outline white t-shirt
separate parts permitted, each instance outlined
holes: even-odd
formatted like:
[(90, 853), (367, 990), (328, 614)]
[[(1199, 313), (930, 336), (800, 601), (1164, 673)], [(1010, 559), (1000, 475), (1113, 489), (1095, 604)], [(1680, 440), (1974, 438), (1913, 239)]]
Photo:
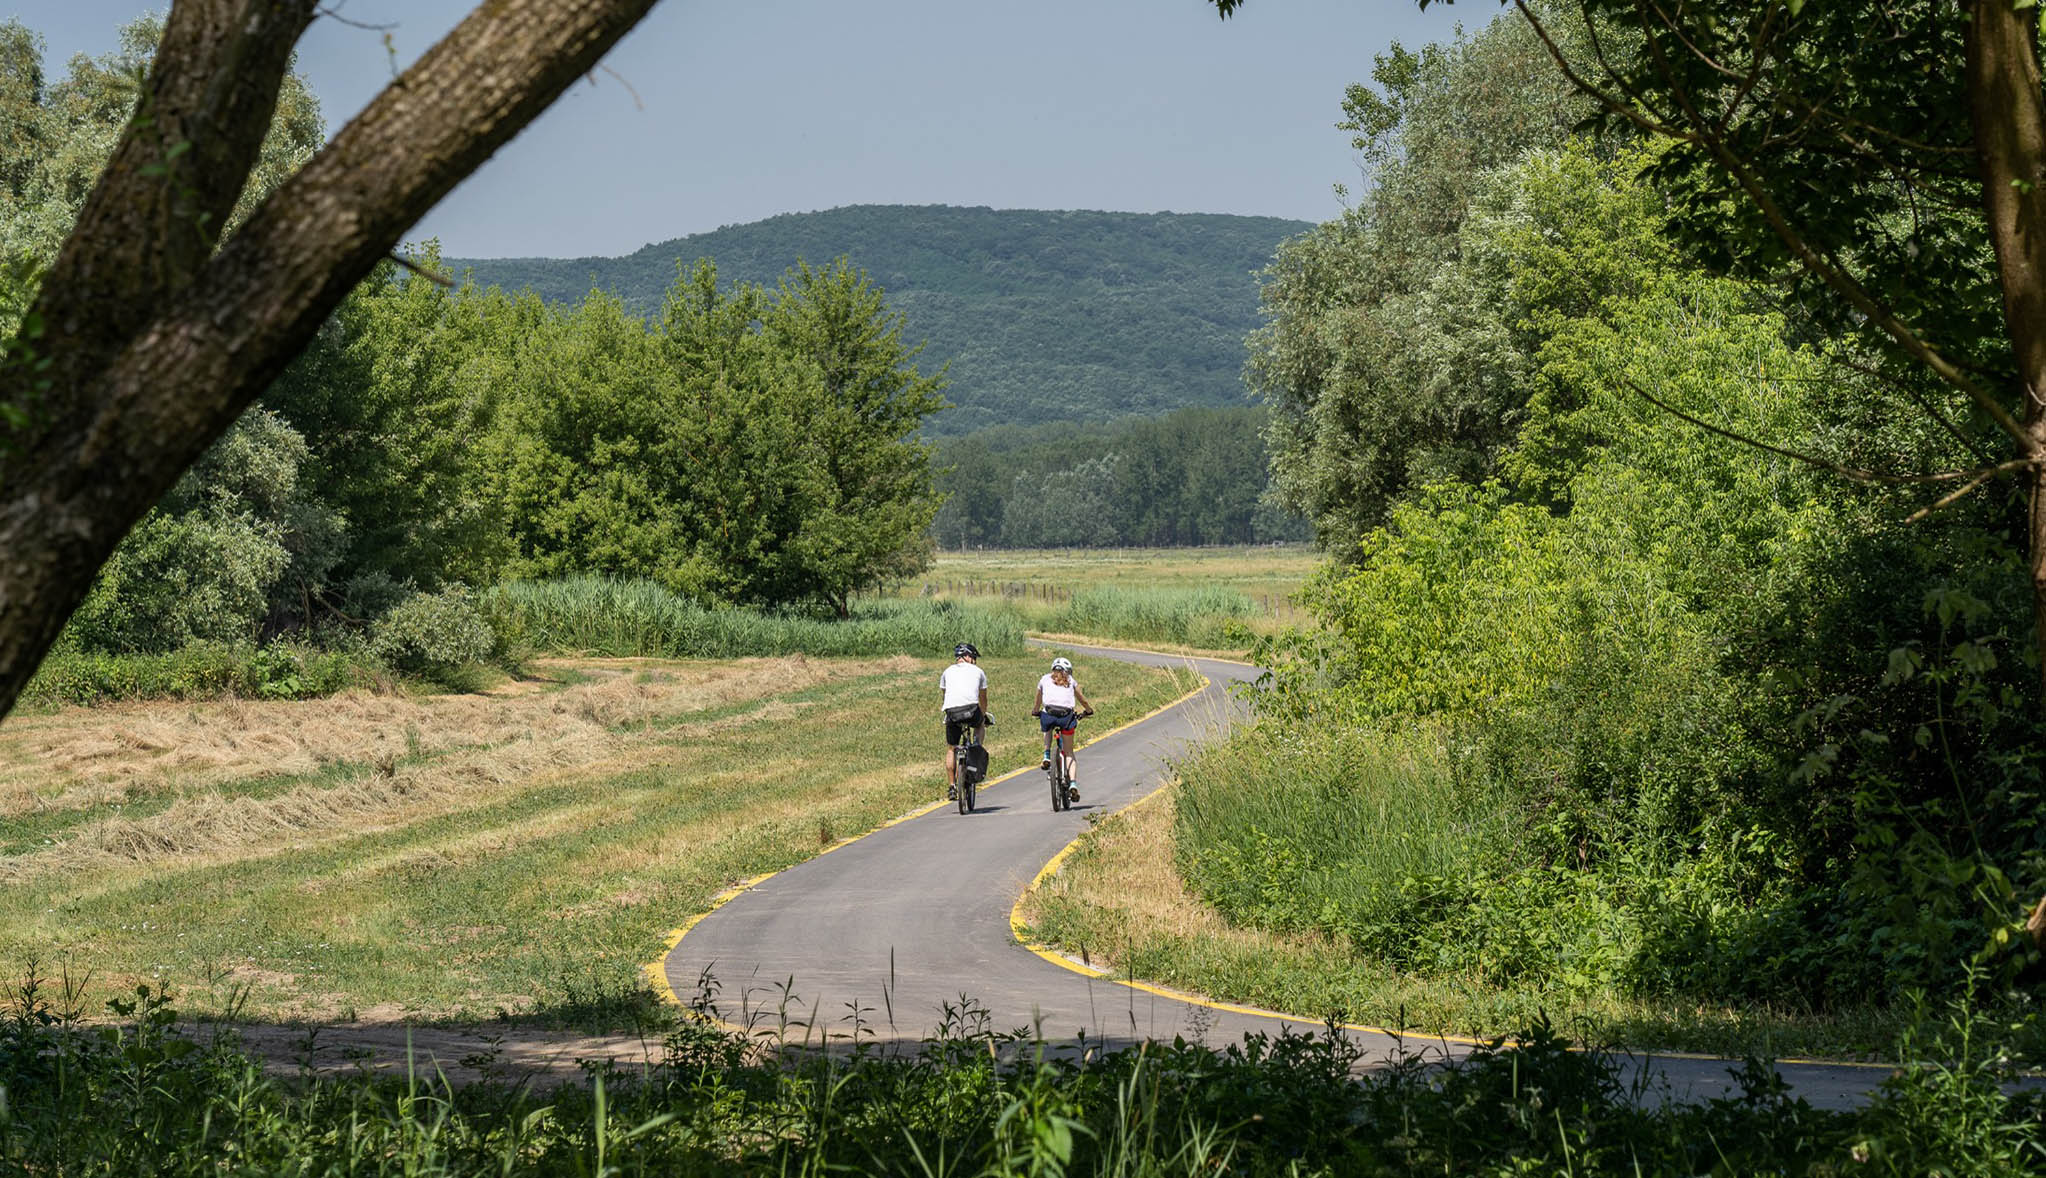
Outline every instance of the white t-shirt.
[(947, 710), (956, 707), (979, 704), (981, 692), (987, 688), (987, 677), (979, 667), (970, 663), (956, 662), (941, 673), (941, 684), (943, 691), (943, 708)]
[(1051, 674), (1048, 673), (1041, 677), (1038, 687), (1041, 694), (1042, 707), (1046, 710), (1077, 711), (1076, 697), (1077, 681), (1069, 675), (1067, 683), (1063, 686), (1056, 684)]

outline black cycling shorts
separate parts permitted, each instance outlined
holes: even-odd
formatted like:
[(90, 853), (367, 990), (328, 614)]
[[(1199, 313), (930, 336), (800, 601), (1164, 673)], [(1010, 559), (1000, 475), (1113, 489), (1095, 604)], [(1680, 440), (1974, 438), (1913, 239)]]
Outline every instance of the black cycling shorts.
[(966, 729), (977, 726), (981, 718), (981, 710), (977, 704), (970, 704), (944, 710), (945, 742), (948, 746), (957, 744), (961, 736)]

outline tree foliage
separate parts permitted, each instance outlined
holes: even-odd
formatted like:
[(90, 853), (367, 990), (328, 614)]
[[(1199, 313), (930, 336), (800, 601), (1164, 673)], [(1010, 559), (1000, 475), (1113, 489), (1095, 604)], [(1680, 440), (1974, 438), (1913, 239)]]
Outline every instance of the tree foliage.
[[(1231, 807), (1215, 794), (1180, 829), (1182, 859), (1249, 918), (1337, 933), (1394, 965), (1545, 987), (1616, 987), (1643, 995), (1855, 1005), (1954, 982), (1971, 957), (2010, 983), (2039, 961), (2016, 931), (2046, 878), (2039, 716), (2024, 535), (2005, 496), (1961, 496), (1928, 514), (1926, 484), (1883, 477), (1965, 467), (1994, 422), (1966, 417), (1966, 398), (1883, 354), (1895, 337), (1814, 300), (1750, 239), (1738, 264), (1694, 248), (1701, 214), (1735, 215), (1733, 188), (1702, 195), (1684, 147), (1617, 121), (1579, 137), (1529, 138), (1477, 86), (1548, 101), (1563, 81), (1548, 47), (1640, 66), (1643, 40), (1601, 17), (1566, 38), (1545, 4), (1450, 49), (1382, 59), (1380, 95), (1352, 96), (1346, 112), (1396, 209), (1374, 202), (1290, 246), (1271, 275), (1256, 371), (1275, 407), (1282, 489), (1308, 507), (1339, 560), (1306, 595), (1321, 625), (1274, 641), (1264, 710), (1282, 720), (1259, 744), (1296, 800)], [(1287, 742), (1286, 733), (1328, 726), (1440, 770), (1441, 809), (1419, 808), (1400, 840), (1468, 847), (1467, 828), (1509, 830), (1458, 861), (1383, 879), (1387, 859), (1313, 831), (1318, 795), (1376, 787)], [(1496, 120), (1486, 150), (1452, 148), (1455, 136), (1372, 139), (1427, 122), (1407, 91), (1426, 79), (1435, 120), (1450, 133)], [(1913, 296), (1979, 299), (1980, 282)], [(1432, 192), (1448, 215), (1420, 218)], [(1824, 184), (1799, 196), (1825, 208)]]
[(502, 432), (504, 483), (518, 572), (536, 575), (581, 572), (647, 576), (699, 601), (759, 604), (822, 602), (843, 613), (851, 591), (921, 566), (925, 530), (937, 506), (926, 446), (914, 437), (918, 423), (942, 405), (938, 380), (920, 375), (895, 317), (864, 277), (842, 262), (822, 271), (799, 266), (774, 293), (747, 284), (721, 287), (715, 267), (706, 262), (679, 278), (654, 329), (599, 291), (570, 313), (551, 311), (530, 295), (512, 306), (534, 325), (507, 358), (510, 421)]
[(1507, 271), (1497, 260), (1471, 256), (1488, 238), (1465, 231), (1472, 220), (1500, 216), (1515, 194), (1499, 176), (1531, 148), (1556, 145), (1584, 107), (1549, 69), (1541, 46), (1525, 28), (1497, 22), (1476, 35), (1416, 52), (1397, 46), (1378, 58), (1373, 75), (1379, 89), (1351, 86), (1342, 107), (1373, 188), (1343, 216), (1287, 243), (1267, 272), (1262, 297), (1267, 323), (1251, 338), (1250, 381), (1272, 408), (1273, 463), (1280, 500), (1314, 522), (1317, 536), (1333, 552), (1345, 555), (1406, 491), (1440, 478), (1483, 479), (1513, 435), (1528, 385), (1531, 343), (1506, 304)]

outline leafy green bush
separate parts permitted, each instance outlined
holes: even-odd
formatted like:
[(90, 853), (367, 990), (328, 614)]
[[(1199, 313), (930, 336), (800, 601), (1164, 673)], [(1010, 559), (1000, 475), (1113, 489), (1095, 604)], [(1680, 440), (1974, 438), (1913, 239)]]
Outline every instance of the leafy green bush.
[(270, 593), (293, 561), (292, 545), (331, 523), (320, 508), (306, 499), (299, 475), (308, 453), (304, 439), (280, 418), (260, 409), (249, 412), (215, 443), (117, 548), (67, 627), (70, 639), (88, 649), (124, 652), (164, 652), (197, 640), (224, 642), (253, 640), (270, 606)]
[(372, 649), (392, 666), (406, 672), (440, 680), (490, 657), (498, 641), (465, 587), (452, 586), (436, 594), (416, 593), (394, 607), (372, 626)]
[(302, 699), (328, 695), (372, 681), (377, 669), (360, 655), (285, 643), (269, 644), (199, 641), (165, 654), (116, 654), (65, 646), (50, 654), (21, 696), (25, 704), (65, 703), (91, 705), (129, 699), (163, 698), (196, 699), (229, 696), (254, 699)]
[(706, 609), (650, 581), (575, 576), (559, 580), (514, 582), (495, 587), (480, 596), (479, 605), (502, 642), (537, 653), (575, 653), (619, 657), (725, 658), (800, 653), (822, 656), (893, 654), (942, 655), (961, 640), (974, 642), (987, 655), (1016, 654), (1023, 649), (1023, 627), (1012, 615), (964, 607), (948, 602), (902, 601), (858, 602), (847, 619), (740, 609)]

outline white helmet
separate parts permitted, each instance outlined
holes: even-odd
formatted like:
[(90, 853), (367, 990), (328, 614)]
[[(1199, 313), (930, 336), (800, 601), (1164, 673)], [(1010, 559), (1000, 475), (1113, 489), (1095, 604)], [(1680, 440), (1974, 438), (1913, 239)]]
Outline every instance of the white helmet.
[(1051, 668), (1054, 672), (1061, 672), (1070, 673), (1073, 668), (1072, 662), (1064, 657), (1059, 657), (1054, 659)]

